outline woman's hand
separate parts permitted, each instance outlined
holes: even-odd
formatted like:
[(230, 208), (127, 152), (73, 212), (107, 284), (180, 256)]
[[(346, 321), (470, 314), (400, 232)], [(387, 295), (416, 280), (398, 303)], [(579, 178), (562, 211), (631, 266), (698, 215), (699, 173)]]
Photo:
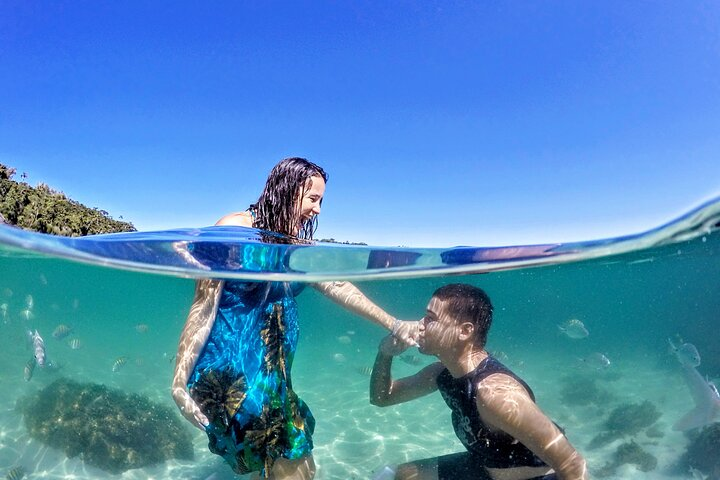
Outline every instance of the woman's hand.
[(406, 349), (413, 346), (417, 346), (418, 331), (419, 321), (404, 321), (396, 319), (392, 327), (392, 336), (396, 338), (400, 343), (404, 345)]
[(189, 394), (187, 390), (181, 387), (174, 387), (172, 394), (173, 398), (178, 407), (185, 418), (197, 427), (204, 431), (209, 423), (209, 421), (205, 414), (203, 414), (199, 407)]

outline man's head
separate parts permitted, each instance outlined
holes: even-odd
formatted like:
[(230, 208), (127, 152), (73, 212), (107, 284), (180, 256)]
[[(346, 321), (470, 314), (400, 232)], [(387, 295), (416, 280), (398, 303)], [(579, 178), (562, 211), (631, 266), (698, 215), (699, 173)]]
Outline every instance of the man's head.
[(484, 348), (492, 321), (493, 308), (489, 297), (482, 289), (466, 284), (449, 284), (438, 289), (434, 293), (428, 304), (426, 315), (421, 322), (419, 341), (420, 351), (429, 354), (437, 354), (442, 349), (453, 348), (468, 342)]

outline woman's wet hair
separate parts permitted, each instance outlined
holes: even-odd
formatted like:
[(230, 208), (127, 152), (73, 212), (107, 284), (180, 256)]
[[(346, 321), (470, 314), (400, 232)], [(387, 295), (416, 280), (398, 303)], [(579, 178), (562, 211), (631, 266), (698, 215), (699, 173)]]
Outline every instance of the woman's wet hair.
[[(286, 235), (294, 236), (300, 213), (297, 199), (302, 197), (306, 189), (312, 185), (312, 177), (320, 175), (327, 183), (328, 175), (321, 167), (303, 158), (294, 157), (281, 160), (271, 171), (266, 182), (264, 189), (256, 203), (250, 206), (256, 216), (253, 227)], [(296, 236), (301, 239), (311, 239), (317, 227), (317, 220), (314, 216), (312, 219), (303, 222)]]
[(433, 293), (433, 297), (444, 302), (445, 310), (447, 314), (460, 321), (468, 321), (475, 325), (477, 339), (483, 347), (486, 344), (488, 332), (491, 326), (492, 321), (493, 307), (489, 297), (482, 289), (468, 284), (448, 284), (438, 289)]

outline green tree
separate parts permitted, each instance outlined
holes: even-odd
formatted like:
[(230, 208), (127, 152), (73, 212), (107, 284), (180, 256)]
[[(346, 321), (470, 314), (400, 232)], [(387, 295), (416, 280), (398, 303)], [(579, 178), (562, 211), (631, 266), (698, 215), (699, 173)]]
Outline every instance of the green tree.
[(95, 208), (89, 208), (42, 183), (33, 187), (24, 182), (17, 182), (13, 180), (16, 169), (0, 164), (0, 215), (8, 223), (24, 229), (45, 233), (66, 236), (81, 236), (95, 234), (136, 231), (135, 227), (129, 222), (114, 220), (106, 211)]

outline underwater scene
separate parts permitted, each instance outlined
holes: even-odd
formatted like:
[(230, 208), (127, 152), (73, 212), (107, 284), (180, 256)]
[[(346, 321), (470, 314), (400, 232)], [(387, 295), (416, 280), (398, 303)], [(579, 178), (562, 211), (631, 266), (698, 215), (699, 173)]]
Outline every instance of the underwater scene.
[[(309, 283), (328, 280), (350, 280), (384, 310), (400, 319), (420, 320), (433, 291), (444, 284), (463, 282), (481, 287), (491, 297), (495, 310), (487, 348), (531, 386), (540, 405), (587, 460), (592, 478), (625, 479), (720, 479), (720, 355), (720, 201), (716, 200), (650, 232), (620, 238), (567, 244), (480, 248), (415, 249), (323, 244), (288, 244), (258, 230), (222, 227), (77, 238), (50, 237), (0, 225), (0, 479), (242, 479), (220, 457), (209, 452), (207, 436), (183, 419), (170, 394), (179, 337), (192, 303), (196, 279), (210, 278)], [(310, 287), (298, 296), (300, 338), (292, 370), (294, 391), (307, 403), (317, 421), (313, 437), (317, 479), (369, 479), (384, 466), (461, 451), (465, 449), (454, 434), (449, 410), (438, 393), (396, 406), (380, 408), (369, 404), (369, 380), (378, 345), (387, 332), (338, 306)], [(411, 348), (393, 363), (394, 377), (409, 375), (435, 360)]]

